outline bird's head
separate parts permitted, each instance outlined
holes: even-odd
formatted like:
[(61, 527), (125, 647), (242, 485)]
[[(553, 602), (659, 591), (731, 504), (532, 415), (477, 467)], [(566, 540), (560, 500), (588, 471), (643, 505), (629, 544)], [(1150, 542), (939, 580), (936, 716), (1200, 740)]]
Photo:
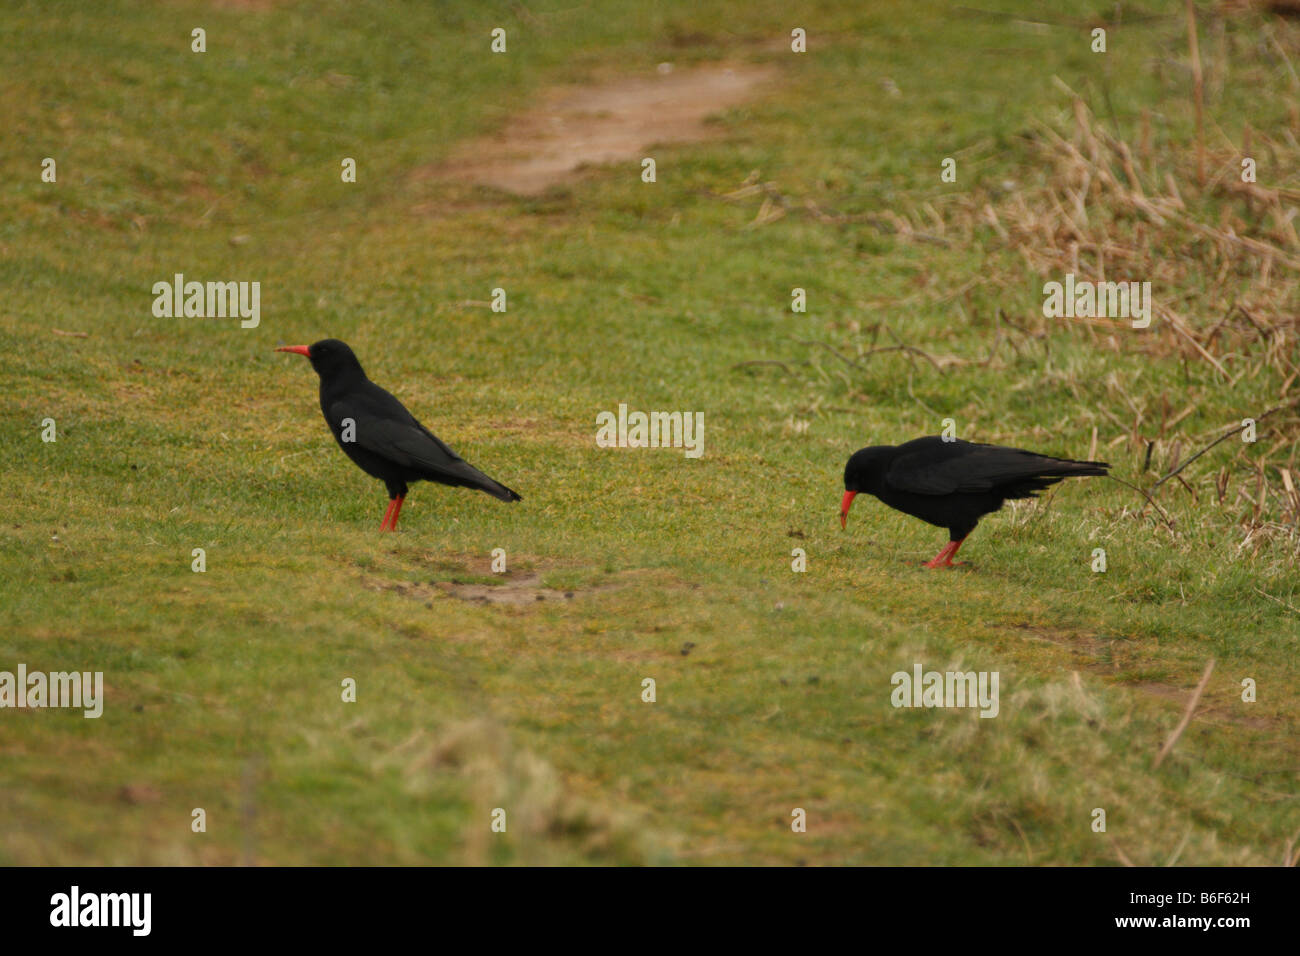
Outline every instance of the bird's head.
[(297, 353), (307, 357), (313, 368), (323, 380), (351, 373), (363, 373), (359, 362), (352, 350), (347, 344), (337, 339), (325, 339), (308, 346), (297, 345), (278, 347), (276, 351)]
[(844, 475), (845, 492), (842, 499), (840, 512), (842, 529), (846, 527), (849, 510), (856, 495), (861, 492), (874, 492), (879, 486), (894, 450), (894, 446), (875, 446), (862, 449), (852, 455), (846, 464)]

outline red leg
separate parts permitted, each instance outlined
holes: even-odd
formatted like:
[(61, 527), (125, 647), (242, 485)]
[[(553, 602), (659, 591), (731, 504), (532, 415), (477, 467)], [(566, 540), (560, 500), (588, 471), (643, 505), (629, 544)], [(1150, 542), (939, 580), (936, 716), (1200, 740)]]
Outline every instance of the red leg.
[(950, 541), (932, 560), (924, 564), (925, 567), (932, 569), (948, 565), (951, 556), (953, 543)]
[(924, 565), (926, 568), (953, 567), (952, 558), (965, 540), (964, 538), (957, 541), (950, 541), (936, 557)]
[(397, 524), (405, 495), (400, 495), (395, 500), (395, 507), (392, 513), (391, 521), (389, 531), (396, 531)]
[(388, 525), (396, 503), (396, 499), (391, 499), (382, 521), (380, 531), (389, 530)]

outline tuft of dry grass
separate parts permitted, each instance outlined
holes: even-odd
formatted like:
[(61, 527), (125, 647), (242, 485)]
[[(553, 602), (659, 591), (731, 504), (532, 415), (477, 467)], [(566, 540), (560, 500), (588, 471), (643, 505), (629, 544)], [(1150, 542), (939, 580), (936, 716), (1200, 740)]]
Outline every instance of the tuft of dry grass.
[[(1290, 129), (1267, 136), (1246, 126), (1243, 143), (1206, 146), (1199, 141), (1152, 150), (1146, 116), (1138, 142), (1132, 144), (1106, 128), (1082, 96), (1055, 78), (1070, 101), (1069, 117), (1058, 122), (1036, 121), (1026, 136), (1043, 172), (1039, 183), (1007, 193), (988, 187), (957, 195), (944, 205), (941, 234), (960, 245), (986, 243), (1019, 256), (1027, 271), (1046, 280), (1072, 272), (1078, 281), (1151, 281), (1153, 324), (1122, 344), (1156, 361), (1204, 365), (1226, 395), (1247, 381), (1276, 396), (1273, 405), (1249, 410), (1258, 437), (1253, 445), (1242, 443), (1230, 466), (1196, 475), (1184, 470), (1194, 459), (1247, 429), (1245, 422), (1189, 434), (1178, 427), (1198, 408), (1164, 399), (1158, 407), (1135, 399), (1116, 375), (1106, 378), (1108, 394), (1132, 412), (1131, 420), (1102, 409), (1119, 431), (1101, 445), (1128, 444), (1163, 476), (1146, 489), (1153, 496), (1171, 479), (1196, 499), (1204, 497), (1233, 512), (1242, 534), (1239, 548), (1256, 550), (1267, 540), (1300, 555), (1300, 495), (1296, 491), (1297, 452), (1300, 447), (1300, 367), (1295, 346), (1300, 337), (1300, 241), (1294, 223), (1300, 211), (1300, 189), (1242, 181), (1242, 157), (1266, 150), (1277, 169), (1300, 169), (1300, 144)], [(1082, 317), (1068, 320), (1071, 332), (1117, 352), (1130, 327), (1123, 319)], [(935, 206), (928, 204), (906, 217), (917, 229), (930, 228)], [(1027, 334), (1044, 336), (1049, 321), (1042, 318)], [(1198, 168), (1203, 161), (1209, 171), (1201, 187)]]
[(578, 861), (614, 863), (648, 862), (655, 858), (654, 835), (638, 825), (634, 816), (585, 799), (571, 791), (555, 768), (536, 754), (515, 747), (505, 726), (486, 717), (450, 723), (431, 737), (422, 731), (379, 761), (377, 769), (398, 765), (410, 792), (423, 795), (437, 790), (431, 785), (435, 776), (450, 774), (464, 777), (477, 813), (469, 815), (461, 834), (462, 862), (469, 865), (483, 865), (508, 859), (531, 865), (553, 865)]

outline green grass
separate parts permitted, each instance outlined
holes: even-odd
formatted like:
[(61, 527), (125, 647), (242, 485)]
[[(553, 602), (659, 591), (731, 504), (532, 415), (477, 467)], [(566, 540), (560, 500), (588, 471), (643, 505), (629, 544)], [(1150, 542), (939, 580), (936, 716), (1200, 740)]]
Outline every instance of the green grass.
[[(962, 218), (960, 196), (1037, 195), (1050, 176), (1035, 150), (1034, 121), (1064, 129), (1072, 112), (1056, 75), (1120, 138), (1135, 139), (1143, 108), (1197, 218), (1214, 223), (1242, 202), (1186, 183), (1193, 129), (1181, 2), (1148, 3), (1157, 16), (1112, 27), (1105, 57), (1088, 52), (1089, 13), (1039, 29), (1034, 5), (982, 4), (1017, 16), (970, 16), (938, 4), (641, 4), (511, 4), (6, 4), (1, 88), (0, 361), (6, 412), (0, 420), (0, 670), (102, 669), (109, 691), (99, 721), (64, 711), (0, 710), (0, 864), (707, 863), (1065, 864), (1278, 864), (1297, 829), (1297, 533), (1277, 468), (1296, 470), (1294, 417), (1279, 416), (1258, 444), (1224, 443), (1159, 492), (1173, 530), (1121, 484), (1082, 480), (983, 521), (952, 573), (921, 570), (944, 534), (862, 498), (843, 533), (836, 522), (844, 460), (856, 448), (934, 433), (951, 416), (961, 436), (1082, 458), (1094, 428), (1119, 477), (1149, 487), (1177, 440), (1186, 456), (1241, 419), (1286, 400), (1285, 371), (1241, 345), (1230, 384), (1156, 335), (1102, 334), (1041, 316), (1043, 279), (990, 226)], [(637, 163), (595, 169), (539, 198), (523, 199), (421, 175), (460, 141), (493, 130), (547, 87), (652, 67), (731, 58), (776, 64), (782, 79), (719, 121), (726, 136), (705, 144), (655, 147), (660, 181), (643, 185)], [(326, 435), (307, 363), (272, 348), (332, 335), (353, 344), (370, 374), (469, 460), (525, 496), (515, 507), (462, 491), (415, 485), (396, 536), (379, 535), (383, 490), (346, 461)], [(1218, 36), (1232, 65), (1206, 95), (1212, 146), (1239, 139), (1244, 121), (1284, 146), (1297, 91), (1251, 15), (1216, 22), (1203, 9), (1204, 56), (1218, 69)], [(152, 317), (150, 286), (173, 275), (262, 282), (262, 325)], [(618, 406), (705, 412), (705, 455), (596, 448), (595, 415)], [(1001, 714), (892, 708), (890, 674), (924, 668), (1000, 671)], [(1202, 330), (1221, 318), (1225, 297), (1259, 291), (1257, 263), (1240, 261), (1225, 282), (1190, 268), (1183, 286), (1157, 291)], [(573, 598), (515, 603), (464, 601), (450, 587), (517, 583), (530, 574)], [(942, 208), (948, 244), (912, 241), (874, 223), (885, 210), (908, 217), (928, 202)], [(755, 170), (793, 203), (784, 219), (753, 227), (758, 200), (724, 201)], [(1195, 718), (1162, 767), (1153, 763), (1210, 657), (1217, 663)], [(1273, 150), (1260, 184), (1298, 188), (1297, 150)], [(965, 362), (941, 370), (900, 352), (860, 357), (893, 340)], [(1262, 469), (1269, 493), (1258, 517), (1233, 497)], [(1158, 455), (1144, 474), (1145, 441), (1123, 439), (1137, 405)], [(796, 57), (773, 44), (797, 25), (809, 30), (809, 53)], [(1153, 434), (1161, 406), (1197, 407), (1167, 434)], [(1300, 30), (1275, 20), (1269, 28), (1300, 63)], [(499, 285), (510, 295), (505, 315), (477, 306)], [(960, 155), (958, 184), (939, 183), (940, 160)], [(508, 29), (509, 54), (487, 52), (492, 27)], [(358, 158), (359, 182), (338, 182), (342, 156)], [(58, 184), (39, 182), (42, 157), (58, 159)], [(509, 555), (504, 583), (488, 567), (494, 547)], [(793, 287), (808, 289), (809, 313), (789, 312)], [(188, 52), (193, 27), (208, 30), (208, 53)], [(1212, 489), (1222, 467), (1234, 482), (1223, 505)], [(807, 549), (808, 573), (791, 573), (791, 548)], [(808, 810), (808, 833), (791, 833), (792, 808)], [(207, 810), (207, 833), (190, 832), (193, 808)], [(507, 809), (507, 833), (489, 831), (495, 807)], [(40, 441), (42, 419), (56, 419), (58, 442)], [(1107, 549), (1107, 573), (1090, 572), (1095, 547)], [(207, 572), (191, 572), (191, 549), (206, 549)], [(1240, 701), (1245, 677), (1258, 681), (1258, 702)], [(1107, 809), (1108, 833), (1091, 831), (1095, 807)], [(801, 214), (804, 199), (842, 219)], [(1275, 264), (1274, 290), (1295, 278)], [(1087, 5), (1103, 24), (1113, 3)]]

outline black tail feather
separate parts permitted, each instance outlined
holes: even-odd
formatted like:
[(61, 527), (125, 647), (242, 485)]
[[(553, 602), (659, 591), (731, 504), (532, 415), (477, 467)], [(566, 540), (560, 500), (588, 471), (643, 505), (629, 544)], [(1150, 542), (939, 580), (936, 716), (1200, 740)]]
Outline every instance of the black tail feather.
[(485, 476), (485, 481), (477, 486), (483, 491), (502, 501), (511, 502), (522, 500), (522, 496), (511, 489)]
[(1034, 475), (1008, 484), (1004, 489), (1006, 498), (1011, 499), (1037, 497), (1038, 492), (1046, 490), (1058, 482), (1070, 477), (1106, 476), (1110, 466), (1106, 462), (1057, 459), (1043, 459), (1050, 464), (1036, 470)]

